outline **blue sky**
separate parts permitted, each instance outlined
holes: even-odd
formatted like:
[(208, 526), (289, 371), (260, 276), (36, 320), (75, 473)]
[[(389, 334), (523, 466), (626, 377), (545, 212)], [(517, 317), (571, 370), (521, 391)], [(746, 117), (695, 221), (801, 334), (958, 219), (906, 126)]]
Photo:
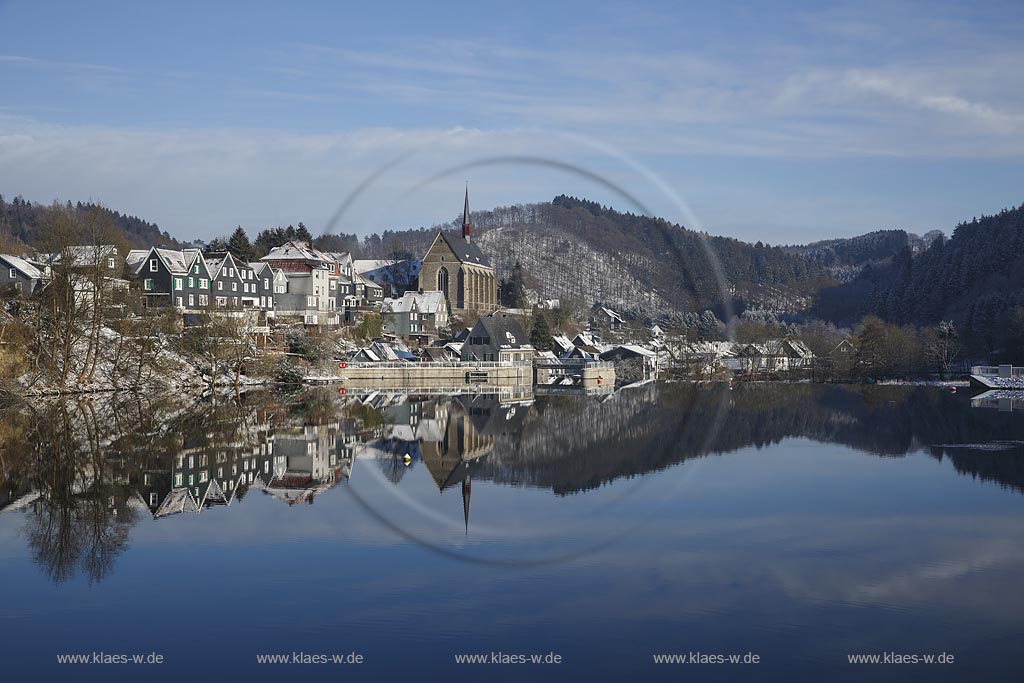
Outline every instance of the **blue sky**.
[[(39, 201), (92, 199), (151, 220), (183, 238), (209, 238), (241, 224), (250, 230), (303, 221), (312, 228), (364, 233), (386, 227), (416, 227), (454, 218), (467, 180), (475, 207), (546, 200), (564, 191), (636, 211), (623, 197), (634, 196), (648, 210), (709, 232), (777, 243), (801, 242), (895, 226), (922, 232), (1024, 202), (1024, 7), (1019, 3), (615, 3), (302, 3), (295, 7), (268, 3), (0, 2), (0, 193)], [(330, 217), (358, 187), (355, 198), (335, 223)]]

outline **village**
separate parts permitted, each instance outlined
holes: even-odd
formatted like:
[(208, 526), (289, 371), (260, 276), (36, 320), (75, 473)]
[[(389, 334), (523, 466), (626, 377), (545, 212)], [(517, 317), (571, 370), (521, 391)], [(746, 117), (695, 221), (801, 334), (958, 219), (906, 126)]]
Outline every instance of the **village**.
[[(499, 296), (500, 277), (474, 238), (467, 188), (460, 231), (439, 230), (421, 259), (360, 260), (347, 253), (321, 251), (307, 241), (289, 239), (252, 263), (223, 250), (153, 248), (122, 253), (112, 244), (66, 244), (58, 252), (16, 256), (0, 253), (0, 286), (8, 301), (4, 314), (10, 317), (19, 300), (40, 300), (40, 305), (76, 309), (76, 320), (96, 320), (97, 329), (110, 318), (142, 320), (170, 312), (181, 320), (177, 334), (206, 341), (208, 366), (217, 365), (217, 348), (229, 350), (220, 371), (207, 366), (203, 374), (215, 384), (222, 375), (249, 376), (255, 357), (303, 355), (316, 362), (300, 371), (304, 382), (343, 382), (349, 386), (400, 389), (450, 389), (534, 386), (541, 393), (608, 393), (618, 385), (668, 378), (697, 380), (750, 379), (842, 379), (850, 374), (856, 349), (846, 338), (819, 359), (803, 341), (791, 335), (746, 343), (717, 338), (693, 339), (651, 321), (630, 320), (598, 302), (582, 315), (555, 324), (558, 300), (536, 301), (531, 308), (504, 307)], [(332, 340), (317, 355), (304, 352), (310, 340), (326, 338)], [(134, 299), (135, 311), (124, 302)]]

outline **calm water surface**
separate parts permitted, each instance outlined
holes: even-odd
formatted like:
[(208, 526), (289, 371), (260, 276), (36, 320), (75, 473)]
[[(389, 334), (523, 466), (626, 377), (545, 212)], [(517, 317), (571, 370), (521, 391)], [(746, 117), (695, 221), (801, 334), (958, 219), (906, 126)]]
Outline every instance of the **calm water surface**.
[[(1020, 680), (1019, 646), (1024, 632), (1024, 414), (933, 388), (755, 384), (734, 388), (651, 384), (604, 397), (352, 396), (316, 389), (295, 395), (251, 394), (238, 401), (103, 399), (8, 409), (0, 426), (0, 653), (4, 676), (116, 680), (407, 679), (412, 676), (483, 680)], [(953, 654), (952, 665), (850, 665), (847, 654)], [(161, 654), (161, 665), (57, 664), (58, 654)], [(456, 654), (559, 654), (562, 664), (455, 664)], [(361, 654), (364, 664), (258, 664), (258, 654)], [(653, 654), (758, 655), (758, 664), (654, 664)]]

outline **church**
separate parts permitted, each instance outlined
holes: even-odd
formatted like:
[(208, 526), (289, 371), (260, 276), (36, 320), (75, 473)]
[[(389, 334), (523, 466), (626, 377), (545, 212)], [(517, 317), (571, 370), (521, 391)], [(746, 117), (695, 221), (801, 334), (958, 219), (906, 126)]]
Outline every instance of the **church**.
[(447, 301), (450, 313), (464, 318), (468, 322), (476, 317), (495, 311), (498, 306), (498, 282), (496, 272), (472, 238), (473, 227), (471, 223), (467, 188), (466, 193), (461, 234), (440, 230), (423, 258), (418, 283), (419, 288), (425, 291), (434, 290), (441, 291)]

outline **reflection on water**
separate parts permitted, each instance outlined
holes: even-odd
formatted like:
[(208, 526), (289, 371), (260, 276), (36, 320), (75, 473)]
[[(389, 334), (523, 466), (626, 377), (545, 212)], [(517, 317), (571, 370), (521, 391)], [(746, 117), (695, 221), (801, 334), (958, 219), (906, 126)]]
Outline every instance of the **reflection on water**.
[[(970, 668), (915, 673), (920, 680), (959, 679), (981, 670), (989, 681), (1006, 675), (1021, 632), (1018, 577), (1023, 568), (1024, 418), (994, 402), (928, 387), (791, 385), (763, 383), (735, 387), (653, 383), (603, 396), (342, 395), (321, 387), (290, 395), (260, 391), (233, 398), (163, 401), (116, 396), (8, 407), (0, 421), (0, 581), (19, 588), (0, 609), (0, 623), (10, 624), (8, 645), (44, 661), (57, 650), (111, 648), (111, 633), (150, 649), (158, 642), (182, 668), (280, 675), (251, 668), (251, 650), (333, 649), (340, 633), (393, 678), (450, 667), (450, 652), (559, 650), (581, 675), (679, 679), (679, 669), (645, 669), (650, 651), (761, 651), (767, 672), (781, 680), (857, 677), (857, 671), (834, 668), (842, 653), (916, 647), (960, 652)], [(211, 622), (187, 610), (158, 612), (146, 630), (131, 625), (137, 601), (199, 584), (232, 605)], [(547, 565), (458, 563), (451, 559), (571, 558)], [(618, 653), (611, 663), (592, 660), (598, 650)], [(577, 548), (600, 548), (586, 557), (565, 552)]]
[(116, 397), (8, 409), (2, 435), (3, 471), (0, 510), (27, 512), (25, 537), (39, 566), (56, 582), (83, 572), (95, 581), (109, 574), (115, 557), (127, 548), (130, 528), (146, 515), (157, 520), (219, 506), (239, 506), (248, 495), (266, 494), (289, 506), (314, 503), (315, 498), (351, 478), (355, 460), (373, 461), (394, 485), (415, 468), (425, 467), (439, 491), (460, 491), (464, 524), (468, 532), (473, 479), (547, 489), (558, 495), (583, 492), (614, 481), (672, 467), (689, 459), (773, 444), (794, 436), (841, 445), (879, 456), (900, 456), (919, 451), (951, 464), (960, 473), (1024, 492), (1024, 422), (983, 410), (971, 410), (964, 398), (928, 388), (758, 384), (737, 386), (649, 385), (598, 399), (547, 397), (527, 401), (480, 394), (447, 397), (404, 395), (339, 396), (326, 389), (312, 389), (293, 397), (257, 391), (235, 400), (206, 400), (188, 408)]

